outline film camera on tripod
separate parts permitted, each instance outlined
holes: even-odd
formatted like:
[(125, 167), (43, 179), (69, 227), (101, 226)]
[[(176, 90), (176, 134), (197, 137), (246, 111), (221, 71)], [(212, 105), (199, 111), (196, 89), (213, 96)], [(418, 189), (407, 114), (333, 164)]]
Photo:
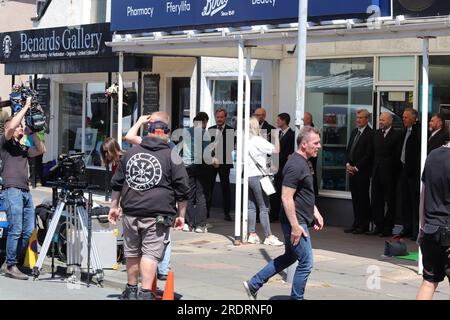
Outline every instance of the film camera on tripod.
[[(88, 285), (90, 280), (90, 274), (91, 264), (100, 284), (104, 277), (102, 265), (99, 256), (96, 243), (92, 237), (92, 193), (89, 191), (89, 198), (87, 203), (82, 190), (88, 188), (88, 184), (82, 180), (85, 170), (85, 164), (83, 159), (84, 153), (78, 153), (70, 155), (60, 155), (57, 163), (50, 171), (52, 176), (56, 178), (56, 181), (49, 183), (53, 189), (53, 202), (54, 212), (48, 227), (39, 257), (35, 267), (33, 269), (33, 275), (36, 280), (38, 278), (45, 258), (51, 245), (52, 245), (52, 274), (54, 274), (54, 254), (55, 234), (57, 231), (58, 239), (58, 246), (61, 242), (59, 241), (63, 236), (65, 240), (65, 260), (67, 267), (68, 281), (75, 282), (81, 279), (82, 257), (82, 250), (87, 251), (87, 263)], [(61, 232), (61, 225), (64, 225), (64, 232)], [(58, 188), (62, 189), (58, 194)], [(61, 253), (62, 248), (58, 248)]]
[[(36, 212), (40, 228), (40, 233), (38, 237), (43, 246), (42, 254), (44, 259), (51, 244), (52, 259), (56, 254), (61, 262), (66, 263), (68, 274), (75, 274), (82, 268), (90, 268), (91, 261), (95, 273), (100, 283), (103, 276), (102, 268), (115, 268), (123, 250), (122, 228), (111, 230), (108, 220), (109, 207), (94, 206), (91, 193), (89, 191), (89, 202), (85, 199), (83, 191), (91, 187), (84, 179), (86, 168), (84, 160), (84, 153), (75, 153), (70, 155), (63, 154), (58, 157), (57, 164), (50, 171), (50, 179), (54, 181), (47, 184), (53, 187), (53, 198), (51, 203), (47, 202), (36, 207)], [(38, 262), (35, 277), (39, 275), (39, 260)], [(51, 239), (54, 234), (52, 243), (45, 243), (47, 238)], [(73, 279), (79, 277), (74, 275)]]

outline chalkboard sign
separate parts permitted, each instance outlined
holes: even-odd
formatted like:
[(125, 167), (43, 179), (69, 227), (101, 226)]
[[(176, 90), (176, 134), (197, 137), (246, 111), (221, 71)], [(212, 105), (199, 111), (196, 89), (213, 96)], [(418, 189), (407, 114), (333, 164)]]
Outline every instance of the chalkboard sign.
[(144, 85), (143, 94), (143, 115), (148, 115), (154, 112), (159, 111), (159, 100), (160, 96), (159, 91), (160, 75), (144, 75), (143, 80), (143, 87)]
[(50, 79), (48, 78), (39, 78), (41, 79), (37, 79), (37, 83), (36, 90), (39, 92), (38, 101), (44, 112), (46, 117), (47, 127), (47, 133), (49, 133), (49, 129), (50, 109)]

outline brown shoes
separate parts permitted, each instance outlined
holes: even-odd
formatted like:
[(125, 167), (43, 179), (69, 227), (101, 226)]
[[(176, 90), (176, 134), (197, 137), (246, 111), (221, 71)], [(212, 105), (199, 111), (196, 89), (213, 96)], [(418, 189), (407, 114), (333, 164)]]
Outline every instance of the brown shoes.
[(8, 277), (15, 279), (22, 280), (28, 280), (28, 276), (20, 271), (17, 267), (18, 266), (14, 265), (10, 267), (7, 267), (5, 272), (5, 276)]

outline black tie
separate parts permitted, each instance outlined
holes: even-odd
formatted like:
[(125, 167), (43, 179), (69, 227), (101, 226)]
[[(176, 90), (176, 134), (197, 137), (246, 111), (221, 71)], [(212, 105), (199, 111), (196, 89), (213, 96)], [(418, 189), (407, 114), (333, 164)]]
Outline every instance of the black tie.
[(354, 151), (355, 149), (361, 134), (361, 133), (358, 129), (358, 131), (355, 137), (350, 150), (349, 157), (350, 160), (353, 161), (353, 157)]
[(284, 135), (284, 131), (280, 131), (280, 139), (282, 139)]

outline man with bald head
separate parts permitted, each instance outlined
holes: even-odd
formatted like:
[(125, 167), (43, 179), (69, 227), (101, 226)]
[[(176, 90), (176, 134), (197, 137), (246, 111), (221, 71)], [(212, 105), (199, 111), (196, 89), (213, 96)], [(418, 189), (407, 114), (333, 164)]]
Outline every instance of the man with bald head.
[(435, 113), (430, 120), (429, 125), (429, 130), (430, 130), (427, 147), (427, 156), (433, 150), (439, 148), (445, 144), (448, 137), (448, 133), (444, 125), (445, 121), (440, 113)]
[[(138, 120), (129, 130), (123, 140), (133, 144), (139, 144), (142, 142), (142, 138), (139, 133), (141, 126), (147, 125), (151, 122), (162, 122), (168, 124), (169, 122), (169, 113), (162, 111), (158, 111), (149, 115), (145, 115), (141, 116)], [(148, 131), (147, 128), (146, 128), (145, 132)], [(169, 137), (167, 134), (167, 140)]]
[(257, 118), (260, 125), (261, 131), (262, 136), (268, 140), (270, 143), (271, 141), (271, 134), (272, 130), (275, 130), (275, 127), (271, 125), (265, 120), (266, 118), (266, 111), (265, 109), (261, 107), (262, 108), (257, 108), (254, 113), (254, 116)]
[(391, 235), (394, 224), (395, 214), (395, 192), (397, 168), (399, 167), (399, 157), (398, 153), (400, 140), (400, 133), (396, 131), (392, 128), (393, 117), (391, 113), (385, 112), (380, 114), (379, 121), (379, 129), (374, 132), (374, 155), (372, 179), (372, 214), (375, 225), (375, 229), (365, 234), (374, 235), (387, 236)]

